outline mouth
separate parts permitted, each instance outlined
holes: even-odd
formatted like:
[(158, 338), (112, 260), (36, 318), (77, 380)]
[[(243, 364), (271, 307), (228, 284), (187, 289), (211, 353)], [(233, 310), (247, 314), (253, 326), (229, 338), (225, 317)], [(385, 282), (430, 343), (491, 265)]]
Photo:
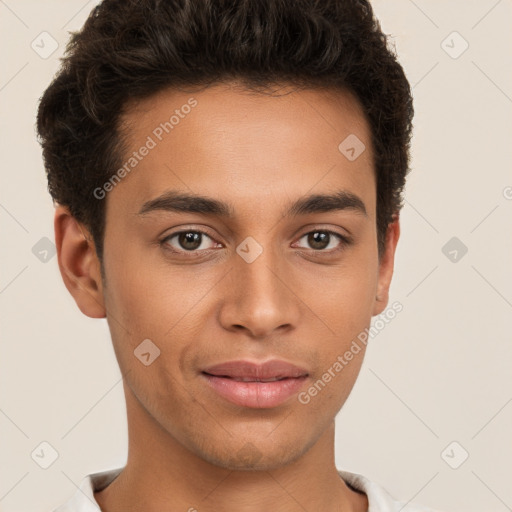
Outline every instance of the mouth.
[(207, 368), (200, 373), (212, 390), (225, 399), (241, 407), (258, 408), (272, 408), (283, 404), (301, 388), (309, 377), (307, 370), (286, 362), (278, 360), (273, 360), (263, 363), (255, 363), (248, 361), (231, 361)]
[(292, 377), (276, 377), (264, 379), (259, 378), (247, 377), (235, 377), (227, 375), (218, 375), (210, 374), (207, 372), (202, 372), (206, 375), (209, 375), (213, 377), (227, 378), (235, 381), (242, 382), (274, 382), (290, 378)]

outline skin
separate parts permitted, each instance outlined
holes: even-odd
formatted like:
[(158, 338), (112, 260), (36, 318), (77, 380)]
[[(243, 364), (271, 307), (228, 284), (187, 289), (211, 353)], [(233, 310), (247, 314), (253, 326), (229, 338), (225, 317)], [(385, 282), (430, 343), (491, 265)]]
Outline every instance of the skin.
[[(369, 127), (357, 100), (350, 93), (283, 88), (280, 97), (251, 93), (232, 82), (193, 92), (167, 90), (129, 107), (124, 119), (130, 150), (137, 150), (157, 126), (193, 97), (198, 103), (105, 198), (107, 202), (104, 259), (105, 282), (90, 233), (61, 206), (56, 206), (55, 229), (59, 265), (65, 284), (83, 313), (91, 318), (107, 318), (117, 359), (122, 373), (127, 406), (129, 442), (127, 465), (118, 478), (95, 496), (103, 511), (116, 512), (124, 510), (217, 512), (230, 510), (247, 511), (367, 511), (367, 495), (353, 491), (338, 475), (334, 460), (334, 418), (352, 391), (364, 357), (364, 347), (336, 377), (306, 405), (294, 396), (276, 408), (251, 409), (231, 404), (206, 386), (200, 372), (207, 366), (234, 359), (263, 361), (276, 357), (306, 368), (310, 375), (301, 392), (319, 379), (377, 314), (385, 310), (400, 230), (398, 214), (388, 228), (385, 252), (378, 258), (376, 225), (376, 187)], [(231, 203), (235, 217), (165, 211), (137, 214), (144, 203), (169, 190), (198, 194)], [(350, 209), (294, 216), (282, 216), (290, 203), (308, 194), (327, 194), (344, 189), (362, 198), (368, 215)], [(194, 260), (176, 237), (160, 243), (167, 236), (182, 230), (207, 232)], [(367, 149), (353, 162), (340, 153), (337, 145), (352, 133), (365, 143)], [(160, 356), (147, 367), (133, 354), (137, 346), (148, 337), (160, 349)], [(236, 253), (236, 247), (250, 235), (264, 250), (254, 262), (248, 263)], [(332, 236), (325, 248), (314, 247), (306, 234), (326, 230), (353, 237), (350, 246)]]

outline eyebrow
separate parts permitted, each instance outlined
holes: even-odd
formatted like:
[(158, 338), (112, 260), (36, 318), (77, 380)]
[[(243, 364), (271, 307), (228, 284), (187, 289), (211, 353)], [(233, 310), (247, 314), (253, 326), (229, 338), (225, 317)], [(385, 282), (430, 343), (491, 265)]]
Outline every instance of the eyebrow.
[[(157, 211), (168, 211), (182, 213), (193, 213), (230, 218), (235, 218), (235, 211), (231, 204), (208, 197), (174, 191), (169, 191), (143, 204), (138, 214), (143, 215)], [(293, 216), (347, 210), (368, 217), (365, 205), (361, 198), (353, 193), (345, 190), (341, 190), (332, 194), (312, 194), (301, 198), (291, 204), (283, 216)]]

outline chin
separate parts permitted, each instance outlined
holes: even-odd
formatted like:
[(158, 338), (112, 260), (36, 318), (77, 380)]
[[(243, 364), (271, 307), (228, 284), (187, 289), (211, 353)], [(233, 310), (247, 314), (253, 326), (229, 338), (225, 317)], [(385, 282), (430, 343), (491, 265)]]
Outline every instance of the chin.
[(280, 445), (267, 439), (249, 441), (245, 439), (238, 442), (232, 441), (228, 444), (224, 444), (225, 450), (218, 450), (219, 443), (213, 449), (203, 446), (201, 452), (197, 454), (204, 460), (214, 465), (227, 470), (236, 471), (266, 471), (278, 469), (294, 462), (307, 452), (314, 442), (306, 443), (300, 440), (295, 440), (295, 442), (290, 442), (290, 437)]

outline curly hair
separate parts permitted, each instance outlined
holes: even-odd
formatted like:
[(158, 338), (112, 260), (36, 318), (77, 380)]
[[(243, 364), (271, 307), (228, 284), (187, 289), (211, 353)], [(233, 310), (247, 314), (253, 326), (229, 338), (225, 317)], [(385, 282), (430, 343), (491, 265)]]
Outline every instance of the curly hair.
[(55, 202), (68, 207), (72, 215), (91, 231), (98, 256), (102, 261), (105, 226), (105, 201), (97, 198), (93, 191), (104, 183), (121, 164), (125, 150), (121, 121), (123, 113), (132, 100), (144, 99), (166, 88), (196, 86), (204, 87), (230, 80), (240, 80), (247, 89), (260, 90), (273, 84), (290, 84), (299, 88), (326, 88), (354, 93), (360, 103), (370, 126), (377, 188), (377, 232), (379, 255), (383, 252), (388, 225), (403, 206), (403, 189), (408, 171), (413, 109), (410, 85), (367, 0), (104, 0), (94, 8), (80, 31), (72, 32), (59, 70), (40, 100), (37, 116), (37, 129), (42, 149), (49, 191)]

